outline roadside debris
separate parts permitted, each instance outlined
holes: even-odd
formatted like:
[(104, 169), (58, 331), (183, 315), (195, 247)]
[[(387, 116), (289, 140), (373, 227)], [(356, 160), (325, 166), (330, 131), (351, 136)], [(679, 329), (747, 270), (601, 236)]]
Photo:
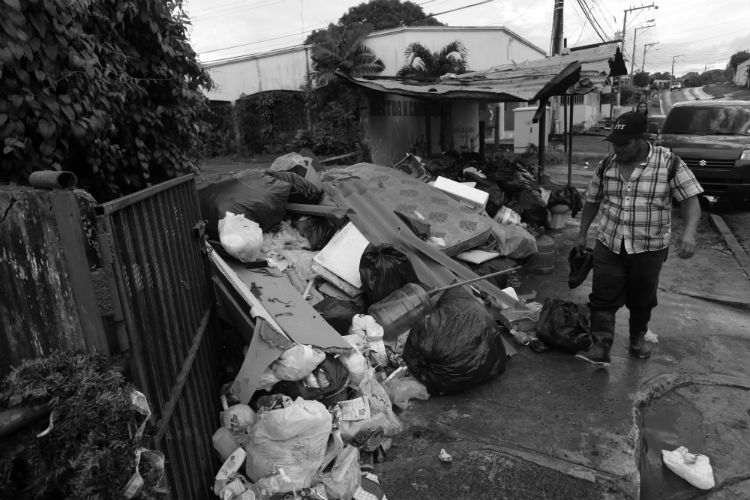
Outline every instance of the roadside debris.
[(662, 456), (665, 465), (676, 474), (684, 479), (689, 483), (697, 488), (705, 490), (713, 488), (715, 484), (713, 473), (710, 463), (710, 459), (706, 455), (690, 453), (686, 447), (682, 446), (672, 451), (662, 450)]
[[(251, 500), (294, 491), (294, 498), (385, 498), (381, 487), (370, 473), (373, 464), (385, 459), (393, 440), (404, 429), (398, 414), (430, 396), (462, 392), (502, 374), (509, 356), (516, 352), (507, 339), (526, 345), (533, 341), (544, 311), (540, 303), (521, 301), (509, 284), (520, 264), (530, 266), (551, 216), (546, 199), (575, 208), (573, 193), (551, 193), (538, 187), (524, 166), (503, 161), (485, 162), (448, 157), (430, 165), (413, 155), (398, 169), (363, 163), (317, 173), (312, 159), (293, 153), (279, 158), (266, 172), (243, 172), (200, 190), (201, 208), (209, 224), (210, 257), (218, 278), (246, 303), (226, 313), (230, 319), (249, 312), (254, 324), (238, 324), (247, 345), (241, 367), (221, 392), (222, 409), (213, 443), (224, 464), (217, 473), (215, 492), (223, 500)], [(442, 448), (438, 459), (449, 464), (453, 458)]]

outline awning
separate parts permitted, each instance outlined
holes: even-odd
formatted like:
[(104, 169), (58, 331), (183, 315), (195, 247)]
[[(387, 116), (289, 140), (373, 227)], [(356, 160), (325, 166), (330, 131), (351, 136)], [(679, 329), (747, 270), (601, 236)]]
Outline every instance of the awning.
[(597, 88), (602, 88), (610, 71), (610, 65), (615, 59), (614, 47), (608, 44), (579, 50), (573, 50), (568, 54), (514, 64), (502, 65), (485, 70), (457, 75), (447, 75), (427, 81), (374, 76), (353, 78), (340, 73), (339, 75), (356, 85), (376, 91), (430, 100), (467, 100), (497, 102), (510, 101), (532, 102), (552, 96), (574, 93), (587, 93)]

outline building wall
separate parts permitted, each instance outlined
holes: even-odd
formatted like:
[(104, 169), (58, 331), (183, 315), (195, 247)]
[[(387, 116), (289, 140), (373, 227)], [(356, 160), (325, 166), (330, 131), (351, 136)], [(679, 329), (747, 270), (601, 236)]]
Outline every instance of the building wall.
[(467, 58), (470, 70), (482, 70), (508, 63), (539, 59), (546, 55), (542, 50), (521, 39), (516, 35), (502, 28), (456, 27), (406, 27), (371, 34), (365, 43), (385, 64), (385, 69), (381, 76), (394, 76), (405, 63), (404, 51), (410, 43), (418, 42), (435, 53), (455, 40), (461, 41), (467, 50)]
[(309, 49), (304, 46), (300, 46), (281, 50), (235, 60), (207, 65), (208, 71), (217, 87), (206, 94), (209, 100), (234, 101), (243, 95), (251, 95), (255, 93), (270, 90), (300, 90), (306, 83), (308, 64), (307, 60)]

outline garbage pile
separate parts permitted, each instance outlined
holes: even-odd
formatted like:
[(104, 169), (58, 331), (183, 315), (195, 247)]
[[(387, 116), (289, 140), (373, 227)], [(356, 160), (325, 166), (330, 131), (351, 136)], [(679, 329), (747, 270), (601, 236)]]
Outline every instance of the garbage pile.
[[(385, 498), (372, 469), (375, 462), (382, 461), (403, 427), (398, 415), (417, 399), (464, 391), (500, 375), (514, 349), (504, 337), (534, 330), (540, 318), (541, 304), (524, 304), (509, 285), (520, 263), (530, 267), (552, 213), (532, 175), (518, 163), (462, 164), (449, 156), (434, 164), (403, 169), (363, 163), (317, 172), (310, 159), (294, 153), (279, 158), (266, 171), (248, 170), (205, 187), (198, 192), (216, 273), (243, 303), (237, 308), (239, 316), (251, 312), (254, 331), (243, 330), (246, 346), (241, 367), (221, 392), (221, 423), (212, 439), (223, 464), (215, 476), (215, 494), (225, 500), (279, 497), (324, 499)], [(578, 211), (575, 194), (563, 190), (554, 194), (555, 205)]]

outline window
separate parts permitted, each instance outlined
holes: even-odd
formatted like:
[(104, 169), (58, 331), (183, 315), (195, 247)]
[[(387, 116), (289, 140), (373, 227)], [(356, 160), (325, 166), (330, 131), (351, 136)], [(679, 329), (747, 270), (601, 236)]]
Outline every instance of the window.
[(736, 105), (738, 106), (686, 107), (675, 107), (670, 111), (662, 131), (665, 134), (723, 135), (750, 135), (750, 107)]

